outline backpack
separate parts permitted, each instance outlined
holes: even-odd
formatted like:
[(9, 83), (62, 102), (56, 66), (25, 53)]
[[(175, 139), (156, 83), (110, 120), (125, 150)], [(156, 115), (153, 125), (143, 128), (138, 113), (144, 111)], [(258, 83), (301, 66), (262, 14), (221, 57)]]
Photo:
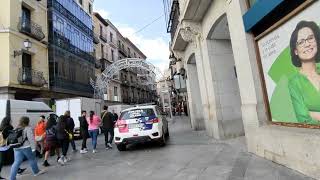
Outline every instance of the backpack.
[(23, 128), (17, 128), (17, 129), (9, 131), (9, 134), (7, 140), (7, 145), (11, 146), (9, 147), (17, 148), (21, 147), (27, 139), (28, 138), (23, 138), (23, 134), (24, 130)]

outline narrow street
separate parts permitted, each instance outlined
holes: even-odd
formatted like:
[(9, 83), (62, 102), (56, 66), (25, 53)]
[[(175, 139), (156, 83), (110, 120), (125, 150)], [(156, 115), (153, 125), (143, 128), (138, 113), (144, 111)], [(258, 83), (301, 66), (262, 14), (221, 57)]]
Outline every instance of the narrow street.
[[(48, 168), (46, 173), (38, 177), (32, 177), (29, 166), (26, 174), (17, 178), (26, 180), (37, 179), (55, 180), (59, 179), (68, 180), (106, 179), (119, 180), (129, 179), (137, 180), (148, 179), (159, 180), (161, 179), (180, 180), (212, 179), (217, 180), (239, 180), (243, 179), (248, 180), (294, 180), (311, 179), (295, 171), (274, 163), (246, 152), (245, 145), (243, 137), (225, 141), (216, 141), (206, 136), (204, 132), (194, 132), (190, 130), (189, 119), (185, 118), (177, 117), (170, 122), (170, 139), (167, 145), (162, 148), (155, 145), (136, 146), (131, 148), (125, 152), (119, 152), (115, 147), (111, 150), (105, 151), (103, 144), (103, 136), (99, 136), (99, 142), (98, 153), (94, 154), (90, 152), (84, 155), (78, 153), (70, 153), (72, 160), (63, 167), (59, 166), (52, 158), (49, 162), (53, 165)], [(4, 176), (7, 177), (10, 167), (6, 166), (2, 171)], [(88, 143), (90, 149), (91, 139)], [(21, 167), (27, 167), (26, 163)], [(39, 165), (43, 168), (40, 160)], [(79, 146), (80, 141), (76, 142)]]

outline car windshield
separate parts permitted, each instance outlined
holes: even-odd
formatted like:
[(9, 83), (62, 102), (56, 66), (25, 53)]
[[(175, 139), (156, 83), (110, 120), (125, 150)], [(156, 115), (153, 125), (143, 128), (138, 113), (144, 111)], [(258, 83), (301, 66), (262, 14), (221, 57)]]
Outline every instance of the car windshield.
[(151, 109), (134, 109), (129, 111), (125, 111), (121, 114), (120, 119), (124, 120), (138, 118), (142, 117), (146, 117), (155, 116), (154, 110), (150, 108)]

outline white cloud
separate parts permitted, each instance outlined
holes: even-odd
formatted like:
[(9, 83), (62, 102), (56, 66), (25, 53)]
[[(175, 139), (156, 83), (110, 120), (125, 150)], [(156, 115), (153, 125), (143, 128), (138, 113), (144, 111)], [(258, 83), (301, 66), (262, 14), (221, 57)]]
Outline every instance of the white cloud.
[(168, 69), (169, 63), (169, 53), (168, 42), (165, 41), (162, 37), (148, 38), (144, 36), (143, 37), (143, 33), (139, 33), (135, 34), (136, 30), (134, 28), (130, 27), (127, 25), (118, 25), (117, 27), (123, 36), (128, 38), (147, 56), (147, 60), (153, 64), (157, 67), (163, 72)]
[(110, 17), (110, 13), (107, 11), (103, 9), (100, 9), (94, 8), (94, 12), (96, 12), (100, 14), (104, 19), (109, 19)]

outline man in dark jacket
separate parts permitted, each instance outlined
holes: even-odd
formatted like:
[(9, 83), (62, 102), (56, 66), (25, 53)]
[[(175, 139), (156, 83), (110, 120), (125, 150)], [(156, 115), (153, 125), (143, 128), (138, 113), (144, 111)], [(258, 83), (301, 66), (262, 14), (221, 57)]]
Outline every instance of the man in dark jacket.
[(118, 114), (113, 110), (112, 109), (113, 119), (114, 125), (118, 119)]
[[(105, 136), (105, 143), (106, 149), (108, 149), (112, 148), (112, 144), (111, 146), (114, 136), (114, 127), (113, 114), (110, 112), (108, 112), (108, 106), (104, 106), (103, 110), (101, 114), (102, 125), (102, 129)], [(108, 137), (110, 132), (110, 140)]]
[(79, 116), (80, 128), (80, 134), (82, 138), (82, 146), (80, 152), (81, 153), (83, 154), (88, 152), (87, 149), (86, 143), (88, 136), (89, 138), (88, 127), (88, 123), (86, 119), (86, 111), (82, 111), (81, 114), (80, 118)]
[[(70, 110), (66, 111), (64, 115), (66, 118), (66, 126), (67, 124), (66, 130), (70, 133), (71, 133), (74, 138), (74, 128), (75, 126), (73, 118), (70, 115), (70, 111), (68, 111)], [(71, 141), (70, 142), (74, 153), (75, 152), (78, 150), (76, 150), (76, 146), (74, 140), (74, 139), (73, 137)]]

